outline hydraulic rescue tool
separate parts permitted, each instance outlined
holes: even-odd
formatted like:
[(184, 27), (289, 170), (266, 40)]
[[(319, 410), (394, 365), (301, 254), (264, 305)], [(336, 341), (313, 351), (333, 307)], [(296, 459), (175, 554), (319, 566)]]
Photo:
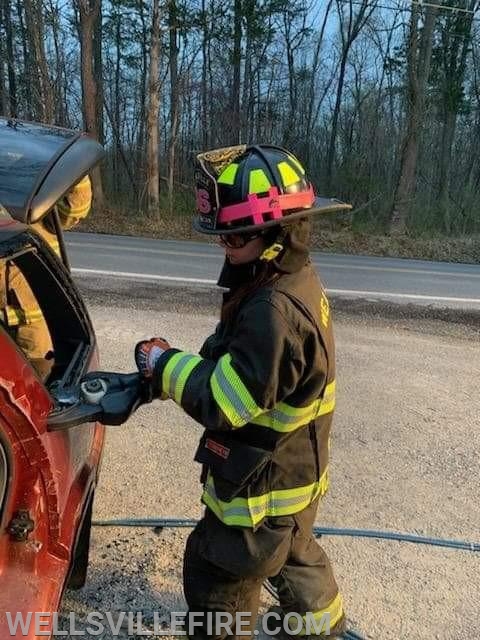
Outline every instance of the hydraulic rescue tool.
[(126, 374), (96, 371), (84, 376), (78, 386), (52, 385), (49, 390), (54, 400), (55, 405), (48, 418), (48, 431), (57, 431), (67, 429), (85, 423), (97, 421), (105, 425), (121, 426), (139, 406), (152, 401), (149, 381), (138, 372)]

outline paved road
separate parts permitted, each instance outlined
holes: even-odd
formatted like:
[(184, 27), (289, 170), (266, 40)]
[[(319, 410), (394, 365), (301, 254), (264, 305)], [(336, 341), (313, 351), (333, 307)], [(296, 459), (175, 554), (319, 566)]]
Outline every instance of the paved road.
[[(332, 254), (316, 252), (312, 256), (330, 293), (339, 296), (366, 299), (378, 299), (395, 302), (480, 310), (480, 265), (471, 265)], [(213, 244), (191, 242), (156, 240), (146, 238), (82, 233), (68, 233), (66, 239), (74, 274), (79, 277), (86, 274), (127, 278), (134, 280), (169, 282), (173, 284), (214, 285), (223, 260), (221, 248)]]

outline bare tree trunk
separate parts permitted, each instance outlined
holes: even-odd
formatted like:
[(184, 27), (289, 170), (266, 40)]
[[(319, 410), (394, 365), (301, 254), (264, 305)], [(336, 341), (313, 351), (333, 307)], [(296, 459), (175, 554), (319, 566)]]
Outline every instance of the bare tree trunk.
[(412, 3), (409, 41), (407, 58), (408, 74), (408, 100), (406, 128), (402, 147), (400, 172), (397, 187), (395, 192), (390, 224), (390, 233), (395, 234), (401, 234), (405, 232), (407, 217), (411, 201), (414, 195), (419, 142), (424, 119), (424, 108), (426, 84), (430, 68), (430, 62), (433, 40), (433, 30), (437, 11), (437, 7), (427, 7), (425, 21), (421, 38), (419, 38), (418, 25), (420, 10), (418, 5)]
[(334, 0), (329, 0), (326, 7), (324, 16), (320, 30), (318, 35), (312, 61), (312, 69), (310, 81), (308, 88), (309, 92), (305, 130), (305, 148), (302, 156), (306, 166), (309, 166), (311, 154), (311, 140), (314, 121), (315, 93), (315, 82), (318, 71), (320, 58), (320, 54), (329, 15)]
[[(6, 81), (7, 61), (8, 55), (6, 51), (6, 46), (3, 38), (0, 38), (0, 115), (9, 115)], [(5, 0), (0, 1), (0, 26), (4, 26), (5, 34), (5, 41), (6, 39), (6, 19), (5, 15), (6, 9), (6, 4)]]
[(176, 151), (176, 147), (180, 115), (178, 64), (178, 21), (176, 0), (169, 0), (168, 8), (169, 40), (170, 94), (170, 132), (168, 152), (169, 159), (168, 172), (168, 188), (169, 210), (170, 216), (173, 212), (174, 197), (174, 184)]
[[(344, 16), (344, 4), (343, 0), (336, 0), (340, 24), (340, 33), (342, 41), (342, 48), (338, 83), (327, 155), (327, 168), (326, 173), (327, 189), (331, 188), (336, 141), (338, 132), (338, 123), (343, 93), (347, 63), (349, 54), (352, 46), (363, 28), (376, 8), (376, 0), (349, 0), (345, 4), (348, 8), (348, 18), (346, 22)], [(354, 5), (359, 5), (358, 11), (354, 12)]]
[(105, 141), (103, 109), (104, 101), (103, 74), (102, 43), (102, 0), (99, 0), (99, 9), (95, 20), (94, 35), (94, 51), (93, 55), (94, 75), (96, 86), (96, 117), (98, 141), (103, 145)]
[[(344, 10), (344, 0), (336, 0), (338, 15), (340, 22), (340, 34), (342, 41), (342, 52), (340, 60), (340, 70), (338, 78), (337, 93), (335, 100), (335, 106), (333, 110), (332, 126), (330, 134), (330, 140), (328, 144), (327, 159), (327, 187), (331, 188), (332, 184), (333, 166), (335, 159), (335, 148), (338, 132), (338, 120), (340, 116), (340, 108), (342, 103), (343, 89), (345, 82), (345, 75), (347, 67), (348, 57), (353, 44), (360, 34), (361, 31), (375, 10), (377, 4), (376, 0), (348, 0), (345, 4), (348, 8), (348, 17), (345, 21)], [(354, 5), (360, 5), (355, 14)]]
[(136, 161), (136, 173), (137, 197), (139, 201), (141, 197), (139, 185), (144, 183), (145, 154), (146, 107), (146, 90), (148, 67), (148, 30), (146, 20), (144, 3), (143, 0), (138, 0), (138, 9), (142, 26), (141, 67), (140, 92), (140, 120), (138, 133)]
[(296, 53), (302, 46), (306, 31), (306, 12), (299, 12), (298, 16), (302, 21), (298, 28), (294, 30), (295, 21), (292, 17), (291, 11), (284, 11), (283, 16), (284, 33), (283, 34), (285, 40), (288, 75), (288, 115), (285, 123), (283, 135), (283, 142), (284, 146), (289, 147), (296, 142), (297, 137), (300, 133), (299, 128), (299, 89), (297, 75), (295, 65), (295, 59)]
[(159, 7), (159, 0), (153, 0), (152, 11), (152, 20), (148, 90), (147, 136), (147, 197), (149, 209), (158, 211), (159, 201), (159, 141), (158, 128), (159, 106), (160, 99), (159, 92), (159, 69), (160, 47), (160, 37), (159, 30), (160, 26)]
[(241, 51), (242, 29), (242, 0), (234, 0), (234, 36), (232, 62), (233, 70), (231, 100), (231, 118), (230, 122), (231, 126), (231, 132), (230, 137), (232, 145), (240, 143), (240, 134), (241, 130), (240, 123), (240, 95), (241, 73)]
[(443, 90), (443, 109), (442, 140), (440, 156), (439, 189), (439, 206), (442, 214), (445, 231), (450, 234), (452, 230), (451, 207), (451, 194), (452, 154), (458, 117), (463, 101), (467, 57), (471, 47), (471, 36), (473, 17), (478, 0), (470, 0), (469, 7), (470, 13), (461, 13), (447, 17), (447, 28), (442, 29), (442, 39), (444, 75)]
[(34, 111), (33, 109), (32, 86), (32, 67), (31, 58), (27, 44), (28, 39), (28, 35), (24, 20), (23, 9), (21, 0), (16, 0), (16, 6), (19, 25), (20, 29), (23, 57), (23, 67), (25, 82), (25, 96), (26, 108), (25, 110), (27, 119), (32, 119)]
[(201, 8), (202, 22), (202, 75), (201, 98), (201, 129), (202, 145), (204, 149), (207, 149), (209, 142), (208, 102), (207, 99), (208, 92), (207, 79), (207, 75), (209, 52), (209, 42), (210, 36), (208, 26), (208, 21), (206, 5), (206, 0), (202, 0)]
[(456, 112), (447, 109), (444, 118), (442, 130), (442, 139), (440, 157), (440, 178), (439, 201), (439, 206), (443, 216), (444, 226), (447, 233), (451, 233), (450, 200), (451, 166), (452, 150), (454, 140), (456, 124)]
[(253, 126), (254, 90), (253, 92), (254, 74), (252, 68), (253, 42), (254, 19), (255, 13), (255, 0), (244, 0), (244, 5), (243, 12), (246, 24), (245, 52), (242, 99), (241, 101), (242, 105), (240, 121), (240, 139), (245, 142), (251, 141), (252, 137)]
[(8, 110), (10, 116), (17, 117), (17, 86), (15, 74), (14, 60), (13, 36), (11, 18), (11, 0), (3, 0), (3, 19), (4, 19), (6, 42), (5, 41), (8, 78), (8, 100), (5, 94), (4, 99), (8, 106)]
[[(116, 131), (116, 135), (117, 139), (116, 148), (121, 147), (121, 104), (122, 99), (120, 90), (121, 68), (122, 59), (121, 52), (122, 47), (121, 36), (121, 14), (118, 2), (114, 6), (115, 36), (114, 34), (115, 52), (114, 90), (113, 103), (113, 118), (115, 123), (114, 127)], [(116, 152), (112, 155), (113, 167), (113, 179), (114, 188), (117, 193), (120, 191), (120, 185), (123, 181), (119, 170), (120, 166), (118, 153)]]
[(341, 59), (335, 104), (333, 114), (330, 138), (327, 155), (327, 188), (330, 189), (332, 185), (332, 181), (333, 167), (335, 155), (335, 146), (337, 137), (338, 123), (342, 98), (344, 85), (348, 50), (343, 50)]
[[(9, 111), (8, 104), (6, 83), (5, 72), (5, 61), (7, 57), (5, 51), (5, 47), (1, 38), (0, 41), (0, 115), (9, 115)], [(1, 2), (0, 4), (0, 24), (4, 23), (3, 12), (3, 7)]]
[(55, 54), (55, 76), (52, 83), (54, 87), (55, 124), (64, 126), (68, 126), (67, 117), (67, 100), (65, 94), (65, 60), (63, 48), (61, 45), (59, 38), (61, 28), (60, 23), (60, 12), (57, 4), (50, 0), (48, 9), (49, 11), (49, 20), (51, 25), (52, 31)]
[(44, 122), (51, 123), (54, 121), (54, 115), (53, 92), (44, 48), (45, 36), (43, 22), (42, 7), (38, 0), (24, 0), (25, 15), (31, 51), (33, 55), (32, 60), (34, 67), (32, 77), (32, 81), (34, 89), (34, 96), (36, 108), (36, 117)]
[[(95, 26), (100, 14), (101, 0), (74, 0), (75, 4), (79, 11), (80, 21), (81, 74), (82, 78), (82, 97), (85, 128), (87, 132), (97, 139), (99, 138), (99, 132), (97, 118), (97, 84), (94, 69), (94, 40)], [(103, 187), (99, 166), (91, 174), (96, 206), (102, 207), (104, 203)]]

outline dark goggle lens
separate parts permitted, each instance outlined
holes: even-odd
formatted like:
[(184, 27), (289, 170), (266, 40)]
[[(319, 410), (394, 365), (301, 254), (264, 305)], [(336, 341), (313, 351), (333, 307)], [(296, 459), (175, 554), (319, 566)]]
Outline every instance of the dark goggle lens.
[(220, 235), (221, 242), (227, 247), (235, 249), (239, 249), (245, 247), (248, 243), (257, 238), (262, 234), (256, 233), (251, 235), (237, 234)]

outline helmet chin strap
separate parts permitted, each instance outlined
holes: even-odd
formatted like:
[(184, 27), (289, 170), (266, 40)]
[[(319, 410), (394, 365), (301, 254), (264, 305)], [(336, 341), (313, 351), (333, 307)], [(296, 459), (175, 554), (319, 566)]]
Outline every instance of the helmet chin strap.
[(285, 245), (283, 244), (288, 232), (283, 227), (275, 238), (273, 242), (266, 247), (260, 256), (259, 259), (265, 262), (269, 262), (276, 259), (283, 250)]

